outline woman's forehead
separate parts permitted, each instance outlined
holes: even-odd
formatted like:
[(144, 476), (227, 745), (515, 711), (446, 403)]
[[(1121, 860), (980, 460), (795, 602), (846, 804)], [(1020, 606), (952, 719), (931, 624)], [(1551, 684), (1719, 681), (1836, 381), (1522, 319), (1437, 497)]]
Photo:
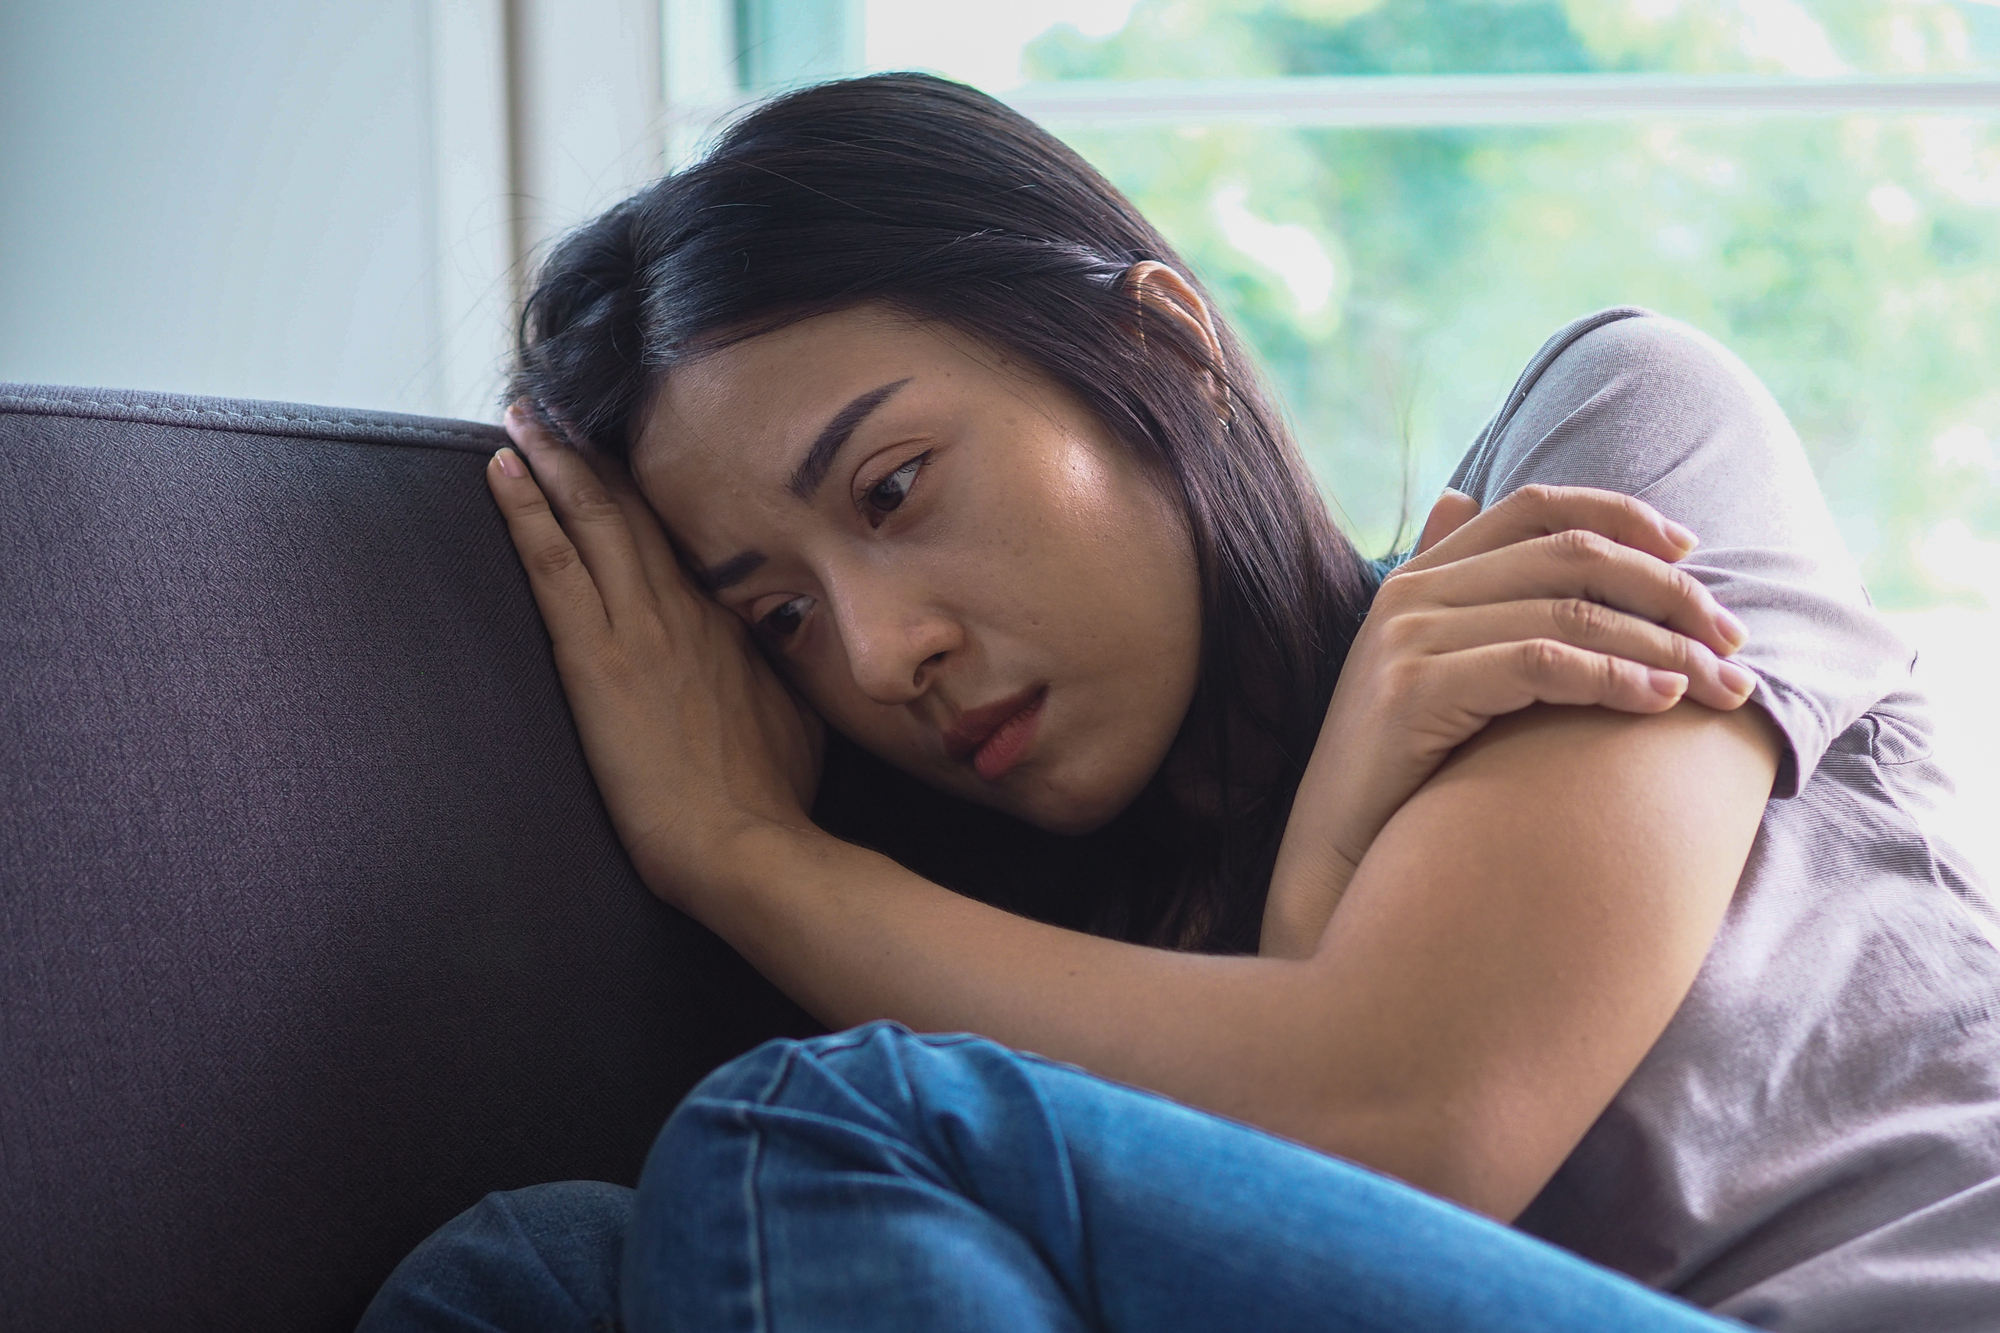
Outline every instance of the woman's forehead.
[(718, 349), (672, 368), (657, 387), (639, 435), (634, 464), (674, 471), (724, 460), (739, 470), (804, 447), (814, 433), (857, 394), (882, 383), (948, 372), (952, 346), (931, 328), (877, 307), (864, 306), (813, 317)]
[(911, 386), (904, 400), (930, 398), (937, 390), (991, 383), (1017, 395), (1031, 379), (994, 349), (945, 323), (922, 320), (879, 305), (864, 305), (809, 318), (714, 350), (666, 372), (648, 407), (633, 454), (633, 469), (642, 481), (724, 471), (734, 478), (771, 485), (789, 480), (829, 426), (860, 403), (890, 387)]
[(738, 548), (798, 536), (821, 495), (836, 487), (835, 458), (854, 429), (883, 408), (907, 417), (908, 398), (934, 401), (937, 388), (963, 384), (972, 365), (958, 339), (894, 312), (862, 307), (806, 320), (727, 346), (675, 367), (665, 375), (647, 410), (630, 462), (640, 489), (683, 549), (697, 563), (729, 559)]

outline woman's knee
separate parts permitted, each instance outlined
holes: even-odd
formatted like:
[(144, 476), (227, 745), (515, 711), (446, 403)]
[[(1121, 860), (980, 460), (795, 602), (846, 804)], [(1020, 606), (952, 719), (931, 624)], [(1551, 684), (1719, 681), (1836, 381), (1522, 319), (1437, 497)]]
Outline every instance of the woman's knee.
[[(1032, 1069), (1042, 1063), (985, 1039), (965, 1034), (917, 1034), (894, 1022), (876, 1021), (851, 1029), (802, 1040), (789, 1039), (770, 1041), (716, 1069), (690, 1092), (682, 1107), (772, 1108), (854, 1120), (877, 1132), (896, 1132), (940, 1105), (962, 1108), (969, 1102), (1031, 1092)], [(745, 1116), (730, 1118), (747, 1126)]]
[(898, 1063), (893, 1050), (912, 1035), (891, 1023), (876, 1024), (807, 1040), (773, 1039), (716, 1068), (691, 1090), (662, 1127), (647, 1158), (640, 1184), (642, 1198), (666, 1190), (682, 1195), (713, 1174), (716, 1162), (735, 1142), (783, 1133), (792, 1113), (804, 1113), (815, 1124), (848, 1119), (866, 1120), (877, 1130), (889, 1129), (888, 1118), (835, 1068), (843, 1065), (848, 1075), (865, 1074), (864, 1083), (880, 1084), (882, 1073)]
[(979, 1037), (912, 1033), (896, 1023), (878, 1022), (812, 1039), (772, 1041), (718, 1068), (693, 1089), (663, 1127), (648, 1158), (639, 1186), (641, 1214), (699, 1208), (704, 1195), (740, 1188), (740, 1170), (753, 1161), (787, 1160), (839, 1170), (914, 1170), (951, 1189), (978, 1193), (972, 1161), (1005, 1144), (1004, 1157), (1033, 1143), (1046, 1152), (1056, 1136), (1036, 1078), (1048, 1065)]
[(625, 1310), (631, 1328), (672, 1327), (689, 1312), (734, 1307), (772, 1265), (791, 1273), (786, 1258), (867, 1235), (901, 1253), (885, 1238), (967, 1226), (996, 1244), (1009, 1233), (1033, 1236), (1067, 1254), (1075, 1251), (1077, 1216), (1064, 1144), (1036, 1080), (1048, 1065), (979, 1038), (914, 1034), (893, 1024), (879, 1023), (815, 1039), (769, 1043), (719, 1069), (694, 1089), (664, 1125), (642, 1174), (625, 1264)]
[(618, 1306), (619, 1266), (635, 1193), (629, 1188), (596, 1181), (570, 1181), (490, 1194), (434, 1232), (403, 1260), (371, 1302), (356, 1333), (399, 1333), (404, 1330), (512, 1329), (596, 1333), (613, 1328)]

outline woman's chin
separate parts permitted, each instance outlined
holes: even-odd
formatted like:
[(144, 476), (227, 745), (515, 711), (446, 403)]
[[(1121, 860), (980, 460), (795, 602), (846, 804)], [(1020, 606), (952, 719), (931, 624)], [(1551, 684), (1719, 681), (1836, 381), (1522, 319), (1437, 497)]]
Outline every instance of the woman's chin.
[(1064, 836), (1080, 836), (1101, 829), (1131, 804), (1143, 787), (1142, 783), (1131, 791), (1039, 785), (1034, 789), (1017, 794), (996, 792), (1001, 798), (991, 803), (1042, 830)]

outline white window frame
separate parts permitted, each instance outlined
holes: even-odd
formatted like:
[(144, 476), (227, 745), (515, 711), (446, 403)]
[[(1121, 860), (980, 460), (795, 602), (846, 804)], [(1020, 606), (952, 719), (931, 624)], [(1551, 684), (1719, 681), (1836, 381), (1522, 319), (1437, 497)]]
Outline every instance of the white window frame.
[[(430, 0), (436, 176), (435, 244), (444, 403), (452, 413), (491, 419), (508, 353), (505, 331), (535, 260), (554, 236), (667, 170), (685, 163), (722, 126), (757, 102), (737, 87), (733, 0)], [(1469, 127), (1655, 119), (1704, 119), (1919, 113), (2000, 117), (2000, 78), (1985, 76), (1776, 77), (1559, 74), (1553, 75), (1345, 76), (1169, 81), (1070, 81), (1030, 84), (1003, 95), (1011, 105), (1048, 126), (1194, 126), (1236, 123), (1319, 128)]]
[(1005, 95), (1011, 106), (1049, 124), (1194, 125), (1241, 122), (1291, 127), (1354, 127), (1481, 126), (1658, 118), (1693, 119), (1881, 113), (2000, 114), (2000, 78), (1981, 76), (1688, 76), (1627, 74), (1560, 74), (1554, 75), (1334, 76), (1225, 80), (1127, 81), (1080, 80), (1031, 84)]

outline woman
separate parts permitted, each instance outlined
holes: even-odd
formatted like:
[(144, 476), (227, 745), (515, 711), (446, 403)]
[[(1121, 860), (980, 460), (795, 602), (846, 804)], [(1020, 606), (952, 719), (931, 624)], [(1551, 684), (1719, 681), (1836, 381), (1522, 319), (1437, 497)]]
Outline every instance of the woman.
[[(838, 1034), (765, 1047), (711, 1075), (667, 1121), (637, 1192), (580, 1184), (492, 1197), (425, 1243), (384, 1287), (363, 1327), (978, 1328), (1716, 1328), (1703, 1306), (1775, 1329), (1974, 1328), (1999, 1308), (1989, 1237), (2000, 1234), (2000, 970), (1983, 897), (1912, 813), (1939, 788), (1901, 648), (1869, 611), (1782, 415), (1738, 361), (1685, 327), (1624, 309), (1578, 321), (1546, 344), (1462, 464), (1415, 557), (1385, 579), (1336, 534), (1235, 342), (1165, 242), (1090, 168), (1037, 128), (973, 91), (912, 75), (809, 89), (747, 117), (705, 159), (584, 227), (551, 257), (528, 309), (511, 435), (488, 477), (528, 569), (596, 780), (646, 884), (733, 943)], [(821, 723), (926, 786), (1062, 838), (1064, 896), (1021, 916), (956, 894), (810, 820), (826, 740)], [(890, 803), (882, 837), (913, 841), (937, 807)]]

